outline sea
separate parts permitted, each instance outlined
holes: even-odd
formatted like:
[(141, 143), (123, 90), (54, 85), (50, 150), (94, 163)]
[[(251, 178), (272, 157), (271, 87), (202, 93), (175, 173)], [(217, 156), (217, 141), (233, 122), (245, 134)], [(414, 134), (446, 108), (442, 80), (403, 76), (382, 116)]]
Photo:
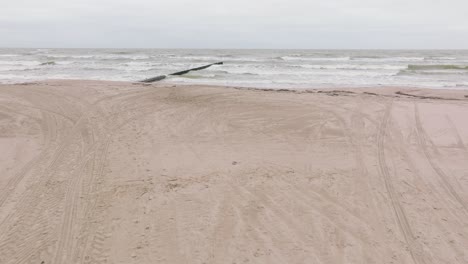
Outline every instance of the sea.
[(160, 82), (172, 84), (200, 84), (248, 87), (305, 89), (310, 88), (361, 87), (396, 86), (427, 88), (468, 89), (468, 50), (248, 50), (222, 49), (218, 50), (204, 49), (32, 49), (11, 49), (0, 49), (0, 83), (18, 83), (54, 79), (73, 79), (127, 81), (137, 81), (222, 61), (224, 65), (216, 65), (204, 70), (191, 72), (181, 76), (171, 76)]

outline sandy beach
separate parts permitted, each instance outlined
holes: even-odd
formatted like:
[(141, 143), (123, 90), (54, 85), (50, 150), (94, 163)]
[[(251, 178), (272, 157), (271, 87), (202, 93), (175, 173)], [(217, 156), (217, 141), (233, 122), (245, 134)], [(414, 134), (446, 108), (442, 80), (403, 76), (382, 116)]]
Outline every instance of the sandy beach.
[(279, 263), (417, 263), (468, 263), (468, 91), (390, 88), (297, 91), (199, 86), (154, 85), (120, 82), (85, 81), (52, 81), (0, 86), (0, 263), (57, 263), (149, 263)]

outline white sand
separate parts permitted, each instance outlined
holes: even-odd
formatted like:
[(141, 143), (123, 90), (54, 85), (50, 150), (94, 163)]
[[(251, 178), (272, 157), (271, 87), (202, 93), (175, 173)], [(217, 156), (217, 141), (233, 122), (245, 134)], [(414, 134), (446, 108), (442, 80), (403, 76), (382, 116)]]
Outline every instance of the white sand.
[[(388, 88), (384, 89), (361, 90), (304, 93), (245, 90), (219, 87), (183, 86), (172, 87), (139, 85), (127, 83), (79, 81), (51, 81), (29, 85), (0, 85), (0, 263), (166, 263), (435, 263), (468, 263), (468, 91), (444, 91)], [(401, 90), (408, 95), (397, 95)]]

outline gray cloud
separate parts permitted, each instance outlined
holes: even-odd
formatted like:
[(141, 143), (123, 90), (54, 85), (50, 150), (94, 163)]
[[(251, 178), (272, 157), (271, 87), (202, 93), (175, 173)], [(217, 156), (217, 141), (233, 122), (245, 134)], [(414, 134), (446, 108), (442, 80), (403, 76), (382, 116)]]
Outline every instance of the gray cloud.
[(171, 0), (164, 1), (142, 0), (70, 0), (66, 1), (46, 0), (5, 0), (0, 15), (0, 47), (92, 47), (165, 48), (464, 48), (468, 47), (468, 0), (448, 0), (444, 1), (424, 0), (330, 0), (326, 1), (284, 0), (198, 0)]

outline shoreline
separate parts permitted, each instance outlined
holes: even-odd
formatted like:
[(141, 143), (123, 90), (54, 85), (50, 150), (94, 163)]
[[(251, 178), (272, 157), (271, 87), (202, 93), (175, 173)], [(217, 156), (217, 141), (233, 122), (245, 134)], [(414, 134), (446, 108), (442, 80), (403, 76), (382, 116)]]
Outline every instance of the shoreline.
[[(159, 87), (170, 87), (174, 86), (181, 87), (200, 87), (219, 88), (243, 90), (281, 92), (288, 92), (300, 94), (304, 93), (353, 92), (356, 94), (381, 95), (389, 95), (393, 94), (403, 96), (408, 92), (415, 91), (419, 92), (416, 97), (421, 96), (431, 96), (436, 97), (431, 99), (437, 99), (445, 94), (450, 94), (451, 96), (447, 98), (440, 98), (441, 99), (461, 99), (468, 98), (468, 87), (458, 88), (423, 87), (413, 86), (400, 86), (396, 85), (390, 86), (361, 86), (349, 87), (345, 86), (323, 87), (297, 88), (285, 87), (287, 88), (273, 87), (228, 85), (175, 83), (156, 82), (154, 83), (144, 83), (137, 81), (121, 81), (101, 80), (79, 79), (49, 79), (43, 80), (14, 83), (0, 83), (0, 87), (13, 85), (16, 86), (22, 86), (37, 85), (57, 82), (62, 83), (88, 82), (95, 83), (110, 83)], [(414, 97), (412, 94), (406, 94), (406, 96)], [(430, 99), (432, 98), (420, 98), (423, 99)]]
[(95, 50), (72, 50), (52, 49), (48, 50), (10, 51), (0, 49), (1, 77), (6, 81), (28, 79), (33, 80), (61, 78), (116, 80), (128, 81), (133, 79), (137, 81), (151, 77), (185, 70), (192, 67), (199, 67), (215, 62), (225, 62), (221, 65), (185, 76), (172, 76), (170, 81), (176, 83), (192, 83), (222, 85), (236, 83), (240, 86), (248, 86), (272, 88), (321, 88), (341, 89), (343, 85), (349, 87), (356, 86), (376, 87), (392, 85), (423, 88), (468, 89), (467, 69), (468, 51), (434, 50), (290, 50), (268, 50), (264, 51), (240, 50), (219, 50), (191, 49), (173, 51), (153, 49), (118, 51), (109, 49)]
[(404, 88), (400, 87), (294, 90), (191, 85), (73, 80), (50, 80), (36, 83), (0, 85), (0, 245), (0, 262), (89, 263), (205, 263), (365, 263), (466, 263), (464, 249), (468, 247), (468, 177), (468, 122), (468, 91)]

